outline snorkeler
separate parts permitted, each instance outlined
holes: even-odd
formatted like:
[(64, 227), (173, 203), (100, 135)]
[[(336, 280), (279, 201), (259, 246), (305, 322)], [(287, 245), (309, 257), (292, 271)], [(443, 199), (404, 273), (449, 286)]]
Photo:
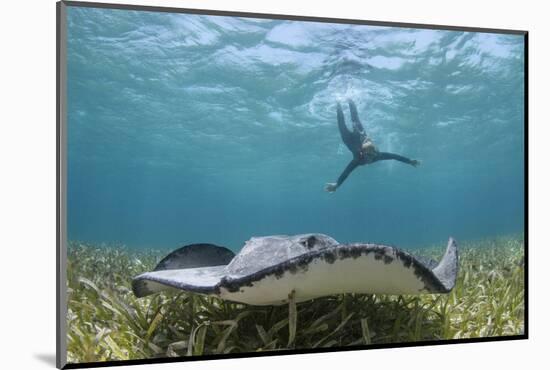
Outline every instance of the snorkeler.
[(345, 180), (349, 175), (357, 166), (370, 164), (382, 160), (396, 160), (416, 167), (421, 163), (417, 160), (413, 160), (393, 153), (381, 152), (375, 147), (372, 141), (366, 134), (358, 116), (357, 109), (353, 101), (348, 100), (353, 127), (353, 131), (348, 130), (346, 126), (342, 109), (339, 102), (337, 106), (337, 118), (339, 130), (343, 141), (346, 145), (353, 155), (353, 159), (349, 163), (339, 177), (336, 183), (327, 183), (324, 189), (328, 192), (334, 192)]

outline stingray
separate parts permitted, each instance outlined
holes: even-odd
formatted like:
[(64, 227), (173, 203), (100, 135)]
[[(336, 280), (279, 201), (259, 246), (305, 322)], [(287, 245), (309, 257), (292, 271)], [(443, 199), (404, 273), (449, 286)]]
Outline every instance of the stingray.
[(167, 255), (152, 272), (146, 272), (135, 277), (132, 282), (133, 293), (138, 297), (143, 297), (160, 291), (174, 289), (217, 297), (226, 300), (253, 305), (282, 305), (292, 300), (299, 302), (330, 295), (345, 293), (387, 294), (394, 295), (404, 294), (449, 293), (454, 287), (458, 270), (458, 254), (456, 241), (450, 238), (444, 255), (439, 263), (429, 259), (420, 258), (400, 249), (390, 246), (360, 243), (341, 244), (329, 236), (321, 234), (303, 234), (291, 236), (281, 235), (250, 238), (236, 255), (227, 248), (211, 244), (194, 244), (182, 247)]

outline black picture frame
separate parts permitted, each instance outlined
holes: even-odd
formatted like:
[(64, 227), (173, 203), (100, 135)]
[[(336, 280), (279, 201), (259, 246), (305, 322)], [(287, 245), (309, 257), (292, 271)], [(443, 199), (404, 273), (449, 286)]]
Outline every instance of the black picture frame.
[[(305, 16), (229, 11), (209, 10), (169, 7), (72, 1), (61, 1), (56, 3), (56, 37), (57, 41), (56, 82), (56, 215), (56, 338), (56, 366), (61, 369), (68, 369), (179, 362), (302, 354), (349, 351), (358, 351), (370, 349), (395, 348), (506, 341), (529, 339), (528, 277), (529, 267), (528, 176), (529, 172), (528, 159), (529, 149), (528, 136), (529, 94), (528, 31), (522, 30), (468, 27), (433, 24), (426, 24)], [(66, 363), (66, 315), (67, 311), (66, 294), (66, 255), (67, 247), (66, 214), (66, 144), (67, 117), (66, 106), (67, 98), (66, 83), (67, 79), (66, 36), (66, 7), (79, 7), (190, 14), (228, 16), (238, 17), (332, 23), (423, 29), (521, 35), (524, 40), (524, 140), (523, 144), (524, 152), (524, 255), (525, 259), (524, 278), (525, 285), (524, 300), (524, 333), (520, 335), (461, 339), (435, 340), (385, 344), (359, 345), (351, 347), (297, 349), (268, 352), (260, 352), (159, 358), (82, 363)]]

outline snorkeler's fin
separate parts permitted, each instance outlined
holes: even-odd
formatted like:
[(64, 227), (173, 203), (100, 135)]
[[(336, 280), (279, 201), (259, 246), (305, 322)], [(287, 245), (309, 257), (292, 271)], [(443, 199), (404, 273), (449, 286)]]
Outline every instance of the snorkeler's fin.
[(459, 266), (458, 265), (458, 250), (456, 241), (451, 237), (448, 242), (447, 248), (445, 253), (440, 262), (432, 271), (442, 284), (448, 292), (453, 288), (455, 284)]

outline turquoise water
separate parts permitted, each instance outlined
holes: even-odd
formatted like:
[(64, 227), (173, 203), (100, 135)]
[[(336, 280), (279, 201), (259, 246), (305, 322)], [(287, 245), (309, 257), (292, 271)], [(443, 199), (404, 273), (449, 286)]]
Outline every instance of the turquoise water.
[[(524, 59), (523, 36), (240, 18), (68, 7), (68, 239), (97, 243), (122, 243), (134, 248), (171, 248), (190, 243), (209, 242), (237, 249), (251, 236), (316, 232), (328, 234), (342, 242), (367, 241), (410, 247), (445, 242), (449, 236), (464, 240), (523, 232), (524, 226)], [(418, 169), (392, 160), (359, 167), (333, 195), (323, 191), (326, 182), (334, 182), (352, 157), (341, 140), (336, 123), (336, 103), (354, 99), (366, 130), (380, 150), (422, 160)], [(344, 104), (347, 123), (350, 112)]]

